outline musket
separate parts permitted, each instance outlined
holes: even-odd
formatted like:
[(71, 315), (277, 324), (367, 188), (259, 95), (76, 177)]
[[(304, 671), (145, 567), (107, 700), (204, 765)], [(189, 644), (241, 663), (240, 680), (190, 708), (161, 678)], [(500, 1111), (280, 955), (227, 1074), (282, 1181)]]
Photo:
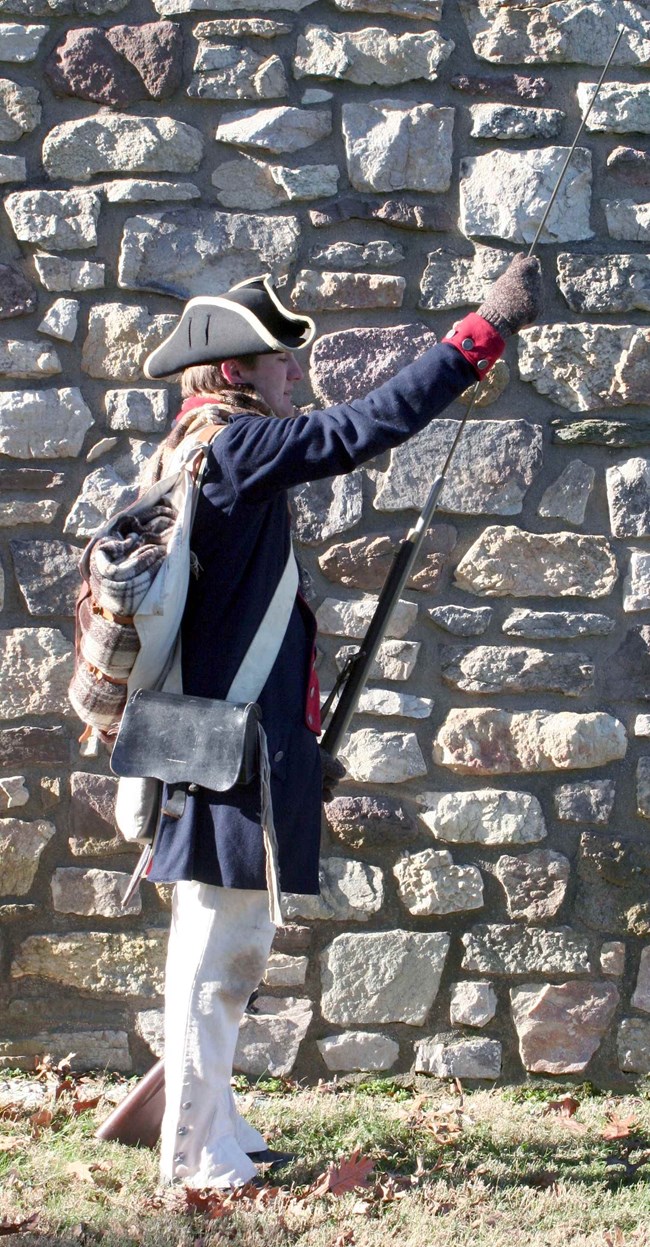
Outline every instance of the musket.
[[(323, 708), (323, 719), (332, 714), (321, 742), (323, 748), (334, 757), (339, 751), (392, 613), (412, 571), (431, 521), (453, 457), (478, 396), (480, 387), (478, 382), (473, 388), (472, 398), (456, 431), (442, 467), (434, 479), (422, 511), (397, 552), (378, 598), (376, 608), (360, 647), (343, 668)], [(137, 1084), (97, 1130), (95, 1138), (153, 1147), (159, 1137), (164, 1109), (164, 1063), (160, 1059)], [(533, 255), (585, 125), (626, 28), (621, 26), (594, 92), (561, 170), (528, 253), (529, 257)]]

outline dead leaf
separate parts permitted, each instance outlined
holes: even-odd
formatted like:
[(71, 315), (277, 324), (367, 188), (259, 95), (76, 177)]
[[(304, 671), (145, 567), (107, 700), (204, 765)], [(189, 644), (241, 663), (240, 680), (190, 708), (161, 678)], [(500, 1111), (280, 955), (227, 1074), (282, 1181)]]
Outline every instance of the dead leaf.
[(612, 1231), (604, 1231), (603, 1240), (607, 1247), (624, 1247), (624, 1238), (623, 1233), (620, 1228), (617, 1228)]
[(544, 1110), (544, 1115), (555, 1114), (563, 1118), (572, 1118), (575, 1114), (580, 1106), (580, 1102), (569, 1094), (558, 1100), (549, 1102)]
[(98, 1095), (88, 1099), (75, 1098), (72, 1102), (71, 1108), (74, 1115), (79, 1115), (96, 1107), (100, 1101), (101, 1097), (102, 1096)]
[(38, 1213), (34, 1213), (28, 1217), (16, 1222), (9, 1222), (4, 1218), (0, 1224), (0, 1236), (6, 1236), (17, 1233), (23, 1233), (34, 1228), (38, 1219)]
[(444, 1146), (456, 1144), (462, 1134), (462, 1126), (459, 1114), (454, 1113), (445, 1115), (435, 1112), (423, 1113), (419, 1124), (431, 1134), (437, 1143)]
[(9, 1119), (17, 1119), (23, 1114), (24, 1110), (22, 1106), (13, 1103), (9, 1103), (0, 1106), (0, 1119), (6, 1118)]
[(81, 1161), (75, 1161), (67, 1163), (63, 1171), (66, 1175), (74, 1178), (80, 1181), (94, 1183), (93, 1170), (93, 1166), (87, 1164)]
[(608, 1123), (601, 1133), (601, 1137), (607, 1140), (626, 1138), (638, 1127), (639, 1123), (633, 1116), (626, 1119), (621, 1119), (616, 1116), (615, 1112), (610, 1111), (607, 1113)]
[(0, 1152), (7, 1153), (17, 1150), (21, 1147), (27, 1145), (29, 1141), (25, 1136), (7, 1136), (4, 1138), (0, 1139)]
[(366, 1188), (370, 1185), (369, 1174), (374, 1170), (374, 1161), (359, 1155), (359, 1149), (355, 1149), (349, 1158), (342, 1161), (337, 1165), (330, 1165), (328, 1169), (309, 1189), (308, 1194), (318, 1198), (328, 1193), (338, 1197), (353, 1190)]

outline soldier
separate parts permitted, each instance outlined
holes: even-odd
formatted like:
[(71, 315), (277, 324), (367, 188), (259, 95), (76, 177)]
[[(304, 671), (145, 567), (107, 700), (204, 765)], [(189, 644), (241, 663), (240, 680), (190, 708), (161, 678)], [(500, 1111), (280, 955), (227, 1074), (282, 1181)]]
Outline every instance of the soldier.
[[(267, 276), (243, 282), (220, 296), (191, 298), (174, 330), (144, 364), (150, 380), (180, 374), (184, 403), (155, 465), (159, 476), (178, 442), (217, 419), (226, 426), (210, 445), (192, 532), (194, 566), (182, 626), (183, 693), (224, 700), (292, 558), (287, 490), (302, 483), (345, 473), (416, 434), (471, 385), (485, 376), (504, 349), (504, 339), (535, 319), (539, 311), (541, 278), (538, 260), (518, 256), (491, 289), (479, 312), (468, 315), (438, 344), (362, 400), (294, 416), (292, 392), (303, 373), (295, 352), (313, 340), (314, 322), (283, 307)], [(253, 783), (220, 794), (192, 785), (179, 815), (162, 814), (149, 879), (176, 883), (167, 967), (165, 1041), (166, 1110), (162, 1130), (161, 1174), (164, 1181), (182, 1181), (193, 1186), (226, 1188), (244, 1184), (256, 1175), (256, 1164), (285, 1162), (237, 1112), (230, 1085), (238, 1027), (250, 996), (262, 978), (275, 929), (269, 913), (269, 843), (262, 834), (259, 786)], [(321, 806), (343, 768), (319, 752), (319, 693), (313, 663), (316, 626), (311, 611), (298, 591), (293, 599), (285, 632), (258, 700), (268, 741), (280, 887), (285, 892), (317, 894)]]

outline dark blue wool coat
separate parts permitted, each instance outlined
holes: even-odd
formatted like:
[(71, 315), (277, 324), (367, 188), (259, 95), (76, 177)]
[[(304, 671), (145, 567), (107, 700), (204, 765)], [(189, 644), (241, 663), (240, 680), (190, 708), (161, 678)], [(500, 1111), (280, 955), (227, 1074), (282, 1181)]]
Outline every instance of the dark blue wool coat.
[[(484, 328), (481, 352), (463, 352), (447, 342), (440, 343), (364, 399), (288, 419), (237, 413), (210, 448), (192, 535), (192, 546), (201, 567), (197, 580), (192, 576), (182, 628), (183, 688), (189, 694), (223, 699), (274, 593), (288, 556), (291, 527), (286, 490), (301, 483), (343, 474), (417, 433), (477, 379), (476, 361), (489, 355), (491, 364), (504, 345), (489, 325), (474, 316), (461, 323), (459, 336), (470, 320), (478, 340), (477, 323)], [(305, 722), (305, 705), (316, 623), (306, 605), (297, 599), (284, 641), (259, 701), (269, 744), (274, 815), (278, 840), (281, 890), (317, 894), (321, 809), (321, 779), (318, 740)], [(157, 881), (193, 880), (230, 887), (265, 889), (264, 853), (260, 825), (259, 781), (221, 795), (204, 789), (188, 796), (181, 820), (163, 817), (149, 879)]]

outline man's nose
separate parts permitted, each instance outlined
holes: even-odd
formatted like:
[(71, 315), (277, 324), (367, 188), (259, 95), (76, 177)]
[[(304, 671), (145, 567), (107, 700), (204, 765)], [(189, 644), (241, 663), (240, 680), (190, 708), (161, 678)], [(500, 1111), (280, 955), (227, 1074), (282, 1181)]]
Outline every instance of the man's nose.
[(298, 382), (302, 380), (304, 375), (303, 370), (297, 360), (292, 355), (287, 374), (288, 379), (292, 382)]

